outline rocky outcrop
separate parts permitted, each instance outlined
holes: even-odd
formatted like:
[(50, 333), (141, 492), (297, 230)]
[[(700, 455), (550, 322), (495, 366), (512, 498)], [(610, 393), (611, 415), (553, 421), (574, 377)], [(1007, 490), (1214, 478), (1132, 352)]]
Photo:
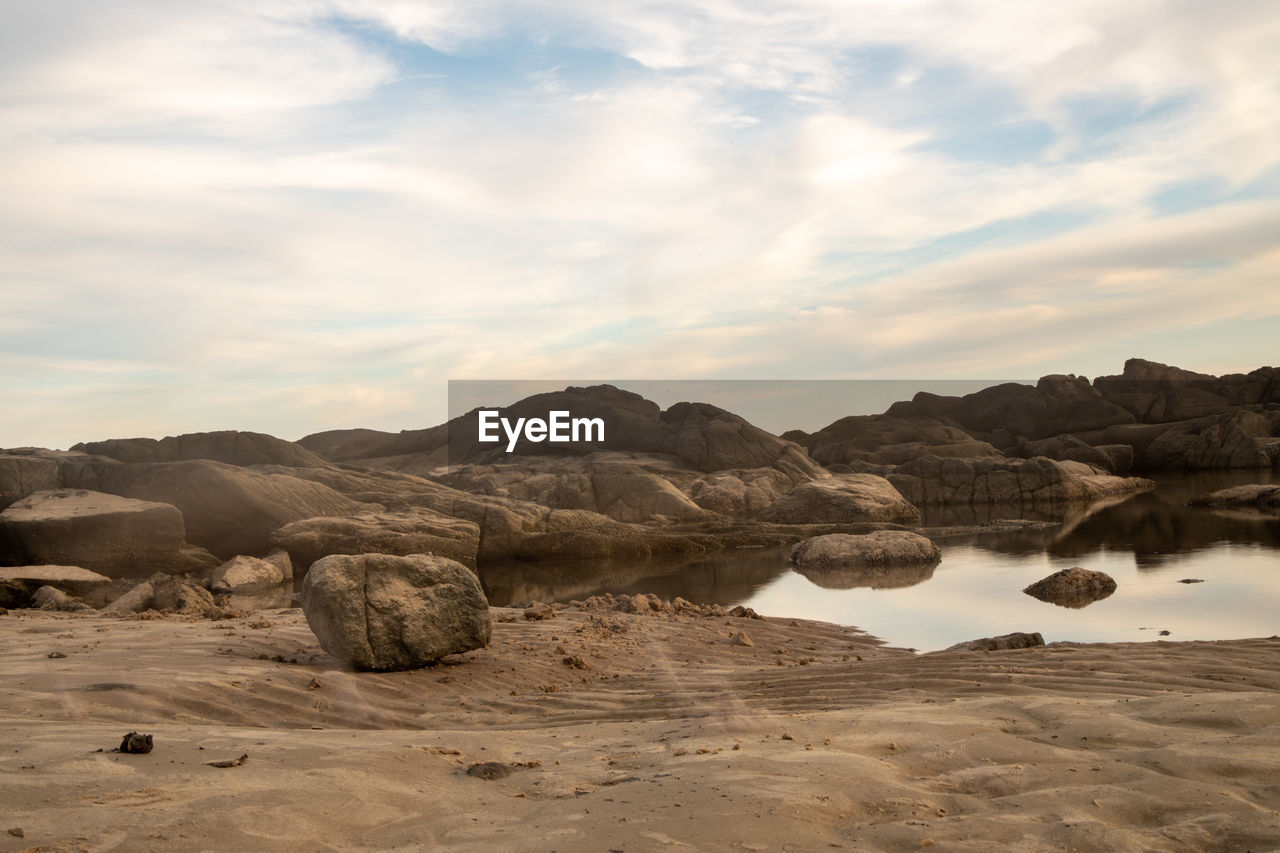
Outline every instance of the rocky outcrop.
[(99, 455), (130, 463), (147, 463), (193, 460), (210, 460), (238, 466), (267, 465), (273, 464), (291, 467), (322, 467), (328, 464), (322, 457), (294, 443), (261, 433), (227, 430), (178, 435), (158, 440), (147, 438), (115, 439), (77, 444), (71, 449), (93, 455)]
[(62, 590), (55, 587), (46, 585), (38, 587), (33, 594), (30, 603), (32, 608), (49, 611), (74, 612), (93, 610), (91, 606), (70, 596)]
[(1246, 375), (1234, 374), (1217, 377), (1136, 358), (1126, 360), (1122, 375), (1096, 377), (1093, 385), (1109, 400), (1131, 412), (1137, 421), (1145, 423), (1168, 423), (1218, 414), (1235, 407), (1249, 407), (1280, 403), (1280, 371), (1272, 367), (1260, 368)]
[(302, 602), (307, 621), (326, 652), (360, 670), (403, 670), (428, 665), (445, 656), (487, 646), (491, 632), (488, 606), (475, 573), (460, 563), (440, 556), (333, 555), (313, 563), (303, 583)]
[(1195, 496), (1188, 501), (1188, 506), (1202, 508), (1236, 511), (1248, 511), (1266, 514), (1280, 514), (1280, 485), (1270, 484), (1248, 484), (1215, 491), (1207, 494)]
[[(226, 463), (203, 460), (157, 463), (124, 464), (99, 458), (85, 457), (62, 464), (63, 484), (149, 501), (161, 501), (177, 507), (185, 520), (187, 540), (203, 547), (224, 560), (240, 554), (262, 554), (272, 548), (271, 533), (288, 522), (319, 516), (349, 516), (375, 507), (354, 501), (319, 483), (288, 474), (234, 466)], [(296, 469), (300, 472), (317, 469)]]
[(887, 410), (886, 415), (899, 418), (926, 418), (952, 421), (975, 434), (992, 434), (1002, 430), (1015, 438), (1040, 439), (1064, 433), (1101, 429), (1115, 424), (1132, 423), (1136, 419), (1131, 412), (1108, 400), (1085, 379), (1072, 376), (1045, 376), (1034, 387), (1015, 383), (998, 385), (961, 397), (947, 397), (920, 392), (909, 402), (896, 403)]
[(1149, 479), (1116, 477), (1082, 463), (1056, 461), (1041, 457), (1029, 459), (943, 459), (936, 457), (925, 457), (899, 467), (887, 478), (907, 500), (916, 505), (977, 505), (994, 504), (1034, 508), (1097, 500), (1101, 498), (1145, 490), (1155, 486)]
[(1115, 590), (1117, 586), (1113, 578), (1103, 572), (1088, 570), (1078, 567), (1072, 567), (1057, 572), (1030, 585), (1022, 591), (1027, 594), (1043, 601), (1070, 608), (1081, 608), (1096, 601), (1109, 597)]
[(1270, 468), (1280, 463), (1280, 438), (1275, 435), (1280, 429), (1280, 412), (1262, 413), (1246, 411), (1217, 416), (1171, 427), (1152, 441), (1145, 450), (1145, 463), (1148, 468), (1160, 470), (1202, 470), (1248, 468)]
[(824, 465), (863, 463), (878, 465), (896, 465), (927, 455), (942, 457), (971, 458), (1002, 455), (988, 442), (976, 439), (958, 426), (945, 424), (935, 418), (903, 418), (886, 415), (845, 417), (800, 440), (814, 459)]
[(760, 515), (760, 520), (788, 524), (835, 523), (866, 521), (917, 524), (921, 521), (919, 511), (900, 494), (887, 479), (871, 474), (844, 474), (799, 485), (788, 494), (780, 498)]
[(252, 592), (276, 586), (292, 579), (292, 574), (287, 572), (280, 563), (243, 555), (237, 555), (216, 568), (209, 577), (209, 589), (216, 593), (224, 594)]
[(396, 555), (427, 554), (450, 558), (474, 568), (479, 545), (480, 529), (475, 523), (444, 515), (424, 507), (413, 507), (406, 510), (362, 513), (344, 518), (320, 517), (300, 520), (283, 526), (272, 535), (272, 542), (289, 553), (292, 559), (303, 572), (315, 561), (332, 554), (387, 554)]
[(34, 493), (0, 512), (0, 561), (12, 565), (49, 564), (75, 565), (112, 577), (140, 577), (157, 571), (182, 573), (199, 568), (204, 559), (185, 547), (183, 515), (172, 505), (133, 499), (81, 489), (62, 489)]

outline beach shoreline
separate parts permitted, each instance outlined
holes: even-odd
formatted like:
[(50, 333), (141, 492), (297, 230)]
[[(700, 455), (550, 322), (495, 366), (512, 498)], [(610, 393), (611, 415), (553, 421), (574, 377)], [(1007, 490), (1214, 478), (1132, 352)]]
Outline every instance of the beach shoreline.
[[(537, 620), (514, 608), (493, 608), (493, 643), (434, 667), (394, 673), (352, 673), (321, 651), (298, 609), (264, 611), (233, 619), (129, 618), (13, 611), (0, 619), (4, 647), (0, 727), (10, 748), (0, 764), (7, 802), (0, 850), (412, 849), (649, 850), (688, 845), (698, 849), (989, 849), (992, 844), (1028, 849), (1273, 849), (1280, 839), (1280, 638), (1214, 642), (1063, 644), (1014, 651), (911, 653), (851, 628), (783, 618), (628, 613), (569, 606)], [(150, 755), (102, 754), (131, 729), (155, 735)], [(504, 765), (510, 774), (493, 780), (465, 775), (467, 768), (486, 761)], [(248, 755), (242, 766), (207, 765)]]

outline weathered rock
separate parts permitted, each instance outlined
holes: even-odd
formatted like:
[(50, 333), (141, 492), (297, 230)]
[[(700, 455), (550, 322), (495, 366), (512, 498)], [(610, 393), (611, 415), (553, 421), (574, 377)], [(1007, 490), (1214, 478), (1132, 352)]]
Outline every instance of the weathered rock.
[(1147, 479), (1118, 477), (1079, 462), (1056, 461), (1041, 457), (1029, 459), (948, 459), (925, 457), (901, 466), (887, 478), (906, 499), (917, 506), (945, 504), (978, 506), (992, 504), (1049, 507), (1076, 502), (1090, 502), (1101, 498), (1141, 491), (1154, 487), (1154, 483)]
[(241, 593), (260, 590), (279, 585), (290, 579), (292, 575), (287, 575), (278, 563), (242, 555), (238, 555), (217, 567), (209, 577), (209, 589), (216, 593)]
[(154, 578), (151, 582), (153, 589), (153, 595), (149, 607), (159, 611), (169, 611), (198, 616), (205, 616), (215, 607), (214, 599), (209, 590), (182, 580), (171, 578)]
[(920, 392), (909, 402), (894, 403), (885, 414), (900, 418), (929, 418), (953, 421), (969, 431), (984, 434), (1006, 429), (1012, 436), (1039, 439), (1070, 432), (1101, 429), (1115, 424), (1132, 423), (1136, 419), (1131, 412), (1107, 399), (1084, 379), (1071, 376), (1046, 376), (1034, 387), (1013, 383), (998, 385), (961, 397), (947, 397)]
[(32, 566), (0, 567), (0, 581), (11, 581), (25, 584), (34, 589), (46, 585), (74, 594), (81, 594), (112, 582), (110, 577), (76, 566), (52, 565), (30, 565)]
[(150, 582), (143, 582), (134, 586), (130, 590), (102, 608), (102, 613), (115, 614), (122, 614), (138, 613), (151, 608), (155, 590)]
[(1147, 446), (1144, 461), (1147, 468), (1153, 470), (1201, 470), (1247, 468), (1270, 468), (1280, 462), (1280, 439), (1273, 435), (1280, 427), (1280, 412), (1258, 413), (1245, 411), (1233, 413), (1173, 426), (1156, 438)]
[(1280, 514), (1280, 485), (1272, 484), (1248, 484), (1215, 491), (1210, 493), (1194, 497), (1188, 501), (1188, 506), (1200, 508), (1252, 511), (1268, 514)]
[(1096, 601), (1109, 597), (1116, 590), (1116, 582), (1107, 574), (1078, 567), (1071, 567), (1057, 572), (1030, 585), (1024, 589), (1025, 593), (1043, 601), (1070, 608), (1081, 608)]
[(896, 530), (882, 530), (862, 535), (842, 534), (828, 534), (808, 539), (793, 547), (790, 560), (799, 568), (818, 570), (908, 566), (933, 566), (941, 559), (941, 550), (928, 538), (908, 531)]
[(42, 610), (70, 612), (92, 610), (93, 608), (81, 601), (76, 600), (63, 591), (52, 586), (44, 585), (35, 590), (31, 600), (31, 606)]
[(309, 624), (326, 652), (363, 670), (400, 670), (428, 665), (445, 656), (487, 646), (491, 631), (487, 601), (474, 572), (456, 561), (437, 556), (365, 554), (327, 556), (313, 563), (305, 578), (302, 591), (303, 608)]
[(0, 513), (0, 561), (12, 564), (64, 564), (80, 566), (111, 577), (144, 576), (156, 571), (184, 571), (188, 566), (182, 553), (184, 529), (182, 514), (173, 505), (138, 500), (79, 489), (62, 489), (35, 493), (15, 503)]
[(1009, 634), (963, 642), (949, 647), (943, 651), (992, 651), (1013, 650), (1044, 646), (1045, 642), (1040, 632), (1029, 633), (1015, 632)]
[(152, 463), (204, 459), (240, 466), (276, 464), (291, 467), (323, 467), (329, 465), (325, 459), (297, 444), (260, 433), (227, 430), (173, 436), (158, 440), (148, 438), (116, 439), (76, 444), (71, 450), (103, 456), (131, 463)]
[(0, 453), (0, 510), (36, 492), (58, 489), (59, 485), (59, 463), (56, 459), (33, 452), (29, 454), (12, 451)]
[[(319, 516), (348, 516), (380, 507), (354, 501), (321, 484), (289, 474), (269, 472), (206, 460), (126, 464), (88, 457), (63, 463), (62, 470), (63, 483), (143, 500), (162, 501), (177, 507), (185, 520), (187, 539), (226, 560), (238, 554), (261, 554), (272, 548), (271, 533), (288, 522)], [(300, 472), (321, 469), (296, 469)]]
[(272, 535), (272, 542), (289, 552), (300, 567), (307, 567), (320, 558), (335, 554), (364, 554), (379, 553), (403, 556), (414, 554), (430, 554), (448, 558), (471, 566), (475, 565), (480, 536), (479, 528), (475, 523), (444, 515), (422, 506), (398, 511), (367, 512), (344, 518), (320, 517), (300, 520), (283, 526)]
[(824, 465), (847, 464), (856, 462), (883, 465), (898, 465), (926, 455), (942, 457), (973, 458), (1002, 455), (992, 444), (975, 438), (958, 427), (932, 418), (899, 418), (886, 415), (846, 416), (798, 442), (807, 447), (811, 456)]
[(760, 516), (760, 520), (786, 524), (837, 523), (869, 521), (917, 524), (921, 521), (919, 511), (904, 499), (887, 479), (869, 474), (844, 474), (803, 484), (779, 499)]
[(285, 579), (293, 578), (294, 574), (294, 569), (292, 560), (287, 550), (277, 547), (268, 552), (262, 559), (278, 568)]

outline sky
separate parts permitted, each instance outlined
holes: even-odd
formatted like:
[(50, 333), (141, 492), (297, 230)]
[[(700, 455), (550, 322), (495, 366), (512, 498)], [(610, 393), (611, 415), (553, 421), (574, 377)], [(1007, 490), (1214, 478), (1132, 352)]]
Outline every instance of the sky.
[(12, 0), (0, 11), (0, 446), (68, 446), (76, 441), (238, 428), (293, 438), (330, 428), (419, 429), (445, 420), (448, 379), (940, 379), (1118, 373), (1131, 355), (1218, 374), (1280, 363), (1280, 1), (1061, 0), (1050, 5), (979, 0), (638, 1), (494, 0)]

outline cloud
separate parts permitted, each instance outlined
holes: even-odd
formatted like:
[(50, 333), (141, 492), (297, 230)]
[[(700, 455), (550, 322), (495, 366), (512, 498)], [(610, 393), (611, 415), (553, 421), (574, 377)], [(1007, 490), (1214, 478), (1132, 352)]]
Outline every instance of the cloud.
[[(416, 427), (441, 419), (445, 378), (465, 376), (994, 376), (1041, 366), (1098, 372), (1126, 341), (1178, 340), (1188, 358), (1222, 341), (1220, 363), (1241, 370), (1263, 348), (1260, 328), (1235, 336), (1233, 323), (1280, 314), (1275, 296), (1280, 77), (1270, 55), (1280, 24), (1248, 3), (1078, 2), (1016, 7), (988, 0), (643, 3), (491, 2), (132, 2), (106, 5), (67, 1), (0, 9), (0, 341), (12, 414), (0, 428), (0, 445), (223, 424), (292, 434), (334, 426)], [(1202, 181), (1218, 189), (1169, 217), (1161, 193)]]

